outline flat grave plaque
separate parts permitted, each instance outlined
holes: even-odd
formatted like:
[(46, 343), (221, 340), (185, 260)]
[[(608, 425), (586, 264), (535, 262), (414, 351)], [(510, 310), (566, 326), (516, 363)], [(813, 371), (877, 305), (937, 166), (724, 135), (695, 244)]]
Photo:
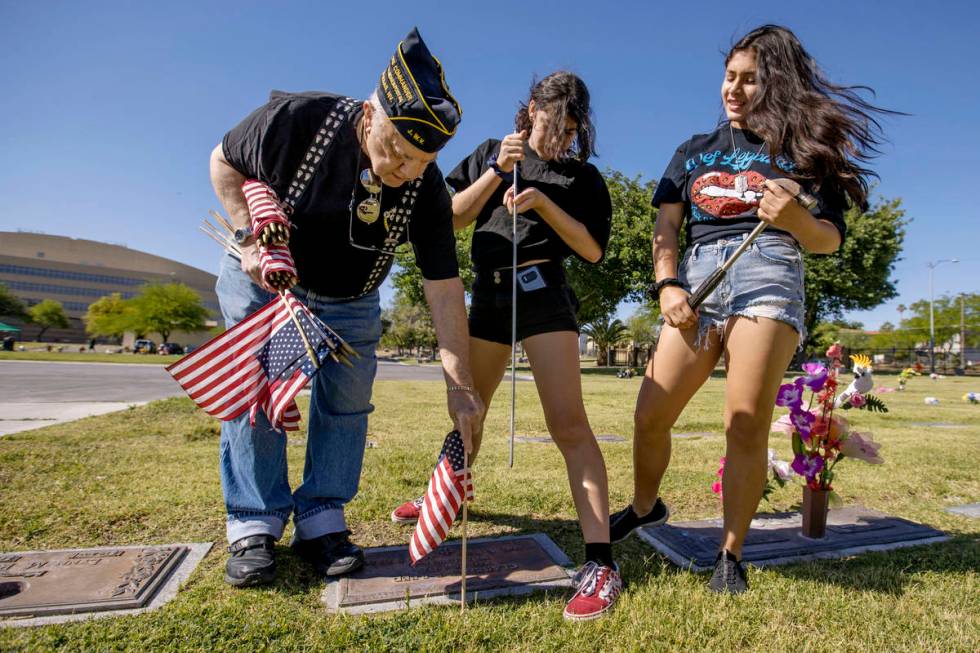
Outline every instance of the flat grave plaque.
[(968, 428), (967, 425), (943, 422), (913, 422), (909, 425), (928, 428), (935, 428), (958, 429)]
[(980, 518), (980, 503), (973, 503), (971, 504), (966, 504), (958, 506), (953, 506), (946, 509), (947, 512), (974, 518)]
[[(407, 546), (371, 548), (365, 550), (365, 565), (363, 569), (348, 576), (329, 580), (321, 598), (329, 612), (360, 613), (402, 609), (423, 603), (450, 604), (460, 602), (461, 544), (459, 540), (445, 542), (414, 567), (410, 566)], [(467, 542), (467, 601), (571, 586), (571, 562), (552, 540), (543, 534), (473, 539)]]
[(554, 441), (548, 436), (529, 436), (515, 435), (514, 440), (518, 443), (551, 443)]
[[(522, 443), (552, 443), (554, 442), (550, 436), (527, 436), (515, 435), (515, 442)], [(597, 441), (602, 442), (625, 442), (626, 438), (618, 435), (610, 434), (599, 434), (595, 436)]]
[[(801, 533), (801, 517), (799, 513), (779, 513), (758, 516), (753, 520), (743, 547), (743, 561), (758, 567), (792, 563), (814, 559), (838, 558), (868, 551), (878, 551), (948, 540), (948, 536), (936, 529), (859, 506), (830, 510), (827, 523), (827, 535), (820, 539), (805, 538)], [(670, 524), (659, 527), (638, 529), (639, 536), (678, 566), (689, 567), (694, 571), (705, 571), (713, 568), (722, 532), (722, 519), (711, 519)]]
[(101, 611), (143, 608), (148, 604), (187, 554), (189, 547), (180, 545), (61, 550), (0, 554), (0, 618), (10, 617), (59, 615)]
[(670, 437), (677, 439), (699, 439), (705, 437), (710, 437), (715, 434), (711, 432), (679, 432), (677, 433), (672, 433)]

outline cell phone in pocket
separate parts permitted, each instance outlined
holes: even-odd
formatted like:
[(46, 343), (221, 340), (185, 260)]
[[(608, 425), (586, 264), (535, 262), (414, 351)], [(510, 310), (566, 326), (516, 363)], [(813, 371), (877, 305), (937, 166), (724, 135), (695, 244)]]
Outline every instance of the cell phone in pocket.
[(522, 290), (526, 292), (541, 289), (547, 286), (537, 266), (530, 266), (530, 267), (519, 269), (517, 273), (518, 284)]

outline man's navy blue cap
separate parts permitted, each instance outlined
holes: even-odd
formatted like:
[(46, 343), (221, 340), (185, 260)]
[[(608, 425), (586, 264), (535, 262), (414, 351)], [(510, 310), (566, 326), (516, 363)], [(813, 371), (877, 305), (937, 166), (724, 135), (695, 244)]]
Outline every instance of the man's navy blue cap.
[(460, 106), (447, 87), (441, 62), (432, 55), (422, 39), (417, 28), (413, 28), (406, 38), (400, 42), (386, 69), (382, 74), (377, 89), (378, 98), (386, 113), (400, 133), (417, 148), (429, 153), (434, 153), (441, 149), (456, 132), (462, 113)]

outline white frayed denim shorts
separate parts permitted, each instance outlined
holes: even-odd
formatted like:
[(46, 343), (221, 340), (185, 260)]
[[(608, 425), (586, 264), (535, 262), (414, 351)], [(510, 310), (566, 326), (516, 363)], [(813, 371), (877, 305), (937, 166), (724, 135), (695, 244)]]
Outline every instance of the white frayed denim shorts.
[[(762, 233), (734, 263), (725, 277), (699, 308), (698, 346), (707, 346), (707, 336), (711, 329), (717, 329), (722, 337), (728, 318), (735, 316), (771, 318), (788, 324), (798, 333), (801, 345), (805, 338), (804, 311), (803, 258), (793, 238), (786, 234)], [(732, 256), (748, 234), (692, 245), (685, 254), (677, 277), (691, 293), (713, 272)]]

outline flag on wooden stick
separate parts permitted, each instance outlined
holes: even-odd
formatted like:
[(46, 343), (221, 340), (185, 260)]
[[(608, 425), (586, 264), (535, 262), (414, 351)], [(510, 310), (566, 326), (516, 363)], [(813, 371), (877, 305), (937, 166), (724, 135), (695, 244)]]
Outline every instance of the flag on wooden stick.
[(248, 410), (253, 424), (258, 410), (262, 410), (274, 428), (298, 430), (300, 416), (294, 398), (328, 356), (339, 361), (356, 354), (341, 338), (314, 315), (292, 293), (284, 293), (230, 329), (166, 368), (197, 405), (210, 414), (225, 421), (233, 420)]
[(469, 469), (466, 465), (463, 441), (459, 431), (453, 431), (447, 435), (437, 463), (430, 479), (416, 527), (409, 545), (410, 560), (413, 565), (430, 553), (444, 541), (465, 500), (472, 501), (473, 497), (472, 479)]

